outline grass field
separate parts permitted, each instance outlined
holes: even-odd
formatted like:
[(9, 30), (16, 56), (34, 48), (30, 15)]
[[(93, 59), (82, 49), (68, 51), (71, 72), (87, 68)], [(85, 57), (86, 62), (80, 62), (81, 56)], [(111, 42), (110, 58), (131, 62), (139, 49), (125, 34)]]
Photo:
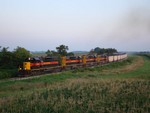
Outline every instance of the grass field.
[(98, 112), (105, 113), (124, 113), (122, 112), (131, 113), (149, 113), (150, 111), (150, 58), (146, 56), (130, 56), (127, 60), (103, 66), (93, 67), (94, 68), (78, 69), (74, 70), (60, 73), (47, 75), (35, 78), (31, 78), (24, 80), (17, 81), (5, 80), (0, 80), (0, 112), (3, 113), (9, 112), (12, 113), (48, 113), (52, 112), (56, 113), (60, 112), (61, 113), (65, 112), (78, 113), (85, 113), (83, 112), (92, 113)]

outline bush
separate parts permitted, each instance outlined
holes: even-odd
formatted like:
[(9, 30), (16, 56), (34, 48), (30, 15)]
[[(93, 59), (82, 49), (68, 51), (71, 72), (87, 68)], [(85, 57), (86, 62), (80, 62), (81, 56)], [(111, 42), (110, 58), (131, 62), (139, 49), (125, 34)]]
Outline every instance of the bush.
[(12, 77), (16, 77), (17, 75), (17, 69), (7, 70), (9, 69), (2, 69), (4, 70), (0, 70), (0, 79), (11, 78)]

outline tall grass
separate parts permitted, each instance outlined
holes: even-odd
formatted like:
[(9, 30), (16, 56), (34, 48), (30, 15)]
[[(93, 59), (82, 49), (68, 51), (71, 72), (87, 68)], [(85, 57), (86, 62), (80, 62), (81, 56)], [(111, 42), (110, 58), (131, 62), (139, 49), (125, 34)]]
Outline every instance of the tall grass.
[(0, 108), (0, 112), (3, 113), (7, 112), (18, 113), (27, 113), (31, 112), (38, 113), (48, 113), (52, 112), (57, 113), (59, 112), (64, 113), (72, 112), (70, 113), (93, 113), (98, 112), (107, 113), (120, 112), (141, 113), (141, 112), (145, 113), (149, 113), (150, 111), (150, 91), (149, 93), (150, 85), (150, 81), (142, 80), (125, 80), (127, 79), (121, 80), (116, 80), (90, 79), (92, 80), (86, 79), (73, 79), (64, 84), (55, 84), (55, 86), (50, 86), (46, 88), (42, 91), (34, 91), (29, 95), (25, 96), (24, 94), (11, 100), (10, 98), (9, 101), (5, 100), (2, 104)]

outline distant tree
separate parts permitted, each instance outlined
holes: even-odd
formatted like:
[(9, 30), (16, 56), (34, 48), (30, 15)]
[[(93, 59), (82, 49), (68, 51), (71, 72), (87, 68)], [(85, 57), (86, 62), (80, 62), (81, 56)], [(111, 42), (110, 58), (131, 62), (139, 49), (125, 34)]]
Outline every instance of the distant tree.
[(13, 53), (15, 57), (16, 63), (16, 65), (18, 65), (22, 63), (25, 59), (31, 56), (30, 52), (24, 48), (22, 47), (20, 47), (18, 46), (14, 51)]
[(45, 52), (47, 55), (48, 56), (59, 56), (59, 53), (53, 50), (52, 51), (48, 50)]
[(68, 54), (67, 52), (67, 56), (74, 56), (74, 53), (73, 52), (69, 52)]
[(96, 54), (100, 53), (100, 48), (98, 47), (97, 46), (94, 50), (94, 52), (98, 53)]
[(45, 52), (47, 55), (48, 56), (52, 56), (53, 55), (52, 51), (48, 50)]
[(103, 48), (101, 48), (100, 53), (101, 54), (107, 54), (107, 49)]
[(108, 55), (112, 55), (112, 54), (117, 52), (117, 50), (112, 48), (108, 48), (106, 51), (106, 52)]
[(96, 52), (95, 53), (94, 49), (91, 49), (89, 53), (89, 55), (94, 55)]
[(51, 51), (53, 56), (59, 56), (59, 53), (53, 50), (54, 51)]
[[(8, 51), (9, 47), (3, 47), (1, 51), (3, 53), (9, 52)], [(1, 49), (1, 45), (0, 47)]]
[(0, 67), (3, 68), (10, 68), (14, 67), (14, 56), (12, 52), (8, 51), (8, 47), (3, 47), (0, 51)]
[(94, 52), (100, 55), (101, 54), (106, 54), (110, 55), (118, 51), (116, 49), (108, 48), (104, 49), (106, 48), (102, 48), (96, 47), (94, 50)]
[(66, 56), (67, 54), (67, 50), (69, 50), (68, 46), (62, 45), (58, 46), (60, 47), (56, 47), (57, 52), (62, 56)]

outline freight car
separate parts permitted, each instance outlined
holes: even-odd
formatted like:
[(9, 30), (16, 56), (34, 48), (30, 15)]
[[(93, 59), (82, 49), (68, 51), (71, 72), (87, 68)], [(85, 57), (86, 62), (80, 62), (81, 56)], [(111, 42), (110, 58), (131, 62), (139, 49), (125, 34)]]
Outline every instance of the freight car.
[(78, 56), (66, 57), (65, 56), (60, 58), (58, 57), (47, 57), (43, 59), (39, 58), (40, 57), (28, 58), (24, 63), (23, 61), (23, 65), (19, 67), (19, 75), (23, 76), (36, 75), (37, 75), (50, 72), (58, 72), (64, 70), (73, 69), (81, 67), (87, 67), (99, 65), (102, 65), (106, 63), (112, 62), (116, 62), (124, 59), (127, 58), (127, 54), (125, 53), (117, 53), (109, 56), (105, 55), (98, 56), (100, 55), (94, 56), (89, 56), (83, 55), (82, 57)]

